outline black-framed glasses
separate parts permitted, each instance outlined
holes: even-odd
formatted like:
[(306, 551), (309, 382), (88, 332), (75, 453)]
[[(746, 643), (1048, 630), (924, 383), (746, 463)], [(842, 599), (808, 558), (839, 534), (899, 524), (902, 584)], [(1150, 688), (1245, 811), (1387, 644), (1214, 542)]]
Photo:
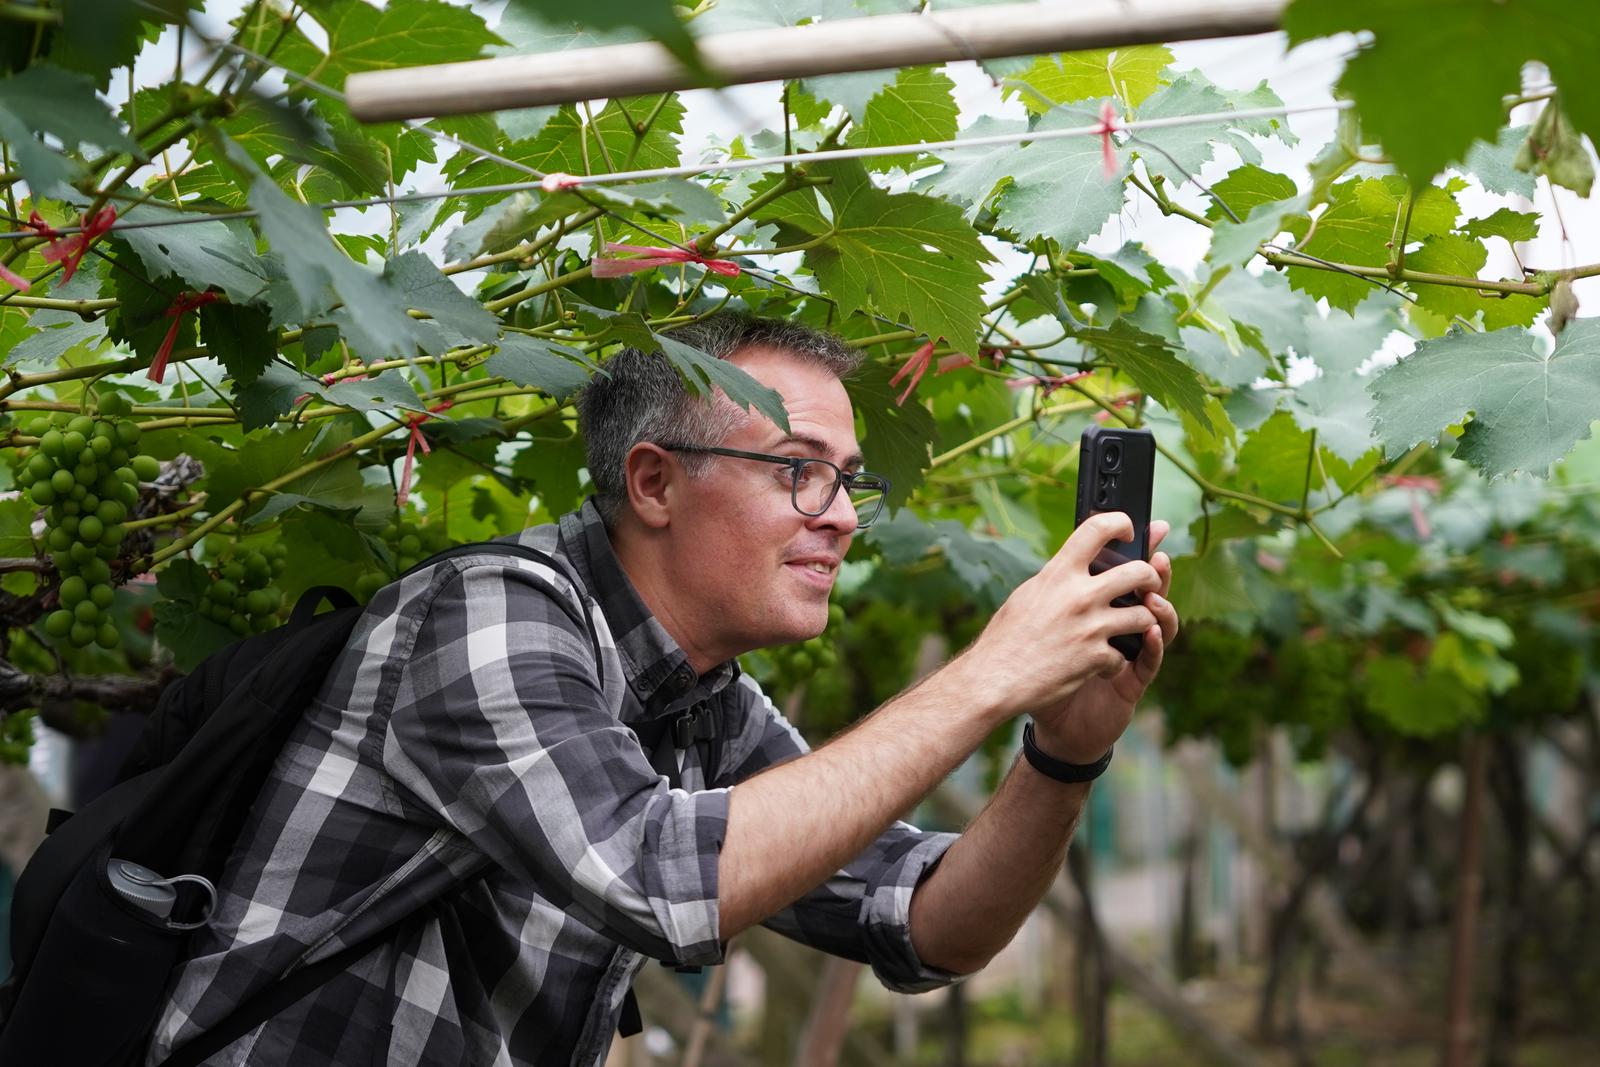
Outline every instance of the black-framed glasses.
[(823, 515), (832, 504), (840, 488), (844, 488), (857, 514), (858, 528), (868, 528), (879, 516), (890, 487), (887, 477), (867, 472), (847, 473), (833, 463), (824, 459), (786, 456), (717, 447), (680, 444), (664, 444), (659, 446), (669, 451), (717, 455), (773, 463), (789, 468), (787, 480), (793, 507), (803, 515), (813, 517)]

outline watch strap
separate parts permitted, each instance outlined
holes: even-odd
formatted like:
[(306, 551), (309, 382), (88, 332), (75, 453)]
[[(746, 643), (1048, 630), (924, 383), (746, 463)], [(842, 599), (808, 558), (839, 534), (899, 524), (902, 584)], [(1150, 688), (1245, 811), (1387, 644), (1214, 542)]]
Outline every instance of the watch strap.
[(1054, 780), (1065, 783), (1082, 783), (1091, 781), (1100, 776), (1108, 767), (1115, 748), (1110, 749), (1097, 761), (1087, 764), (1076, 764), (1064, 762), (1049, 755), (1037, 746), (1033, 722), (1027, 722), (1023, 732), (1023, 753), (1029, 764), (1040, 773)]

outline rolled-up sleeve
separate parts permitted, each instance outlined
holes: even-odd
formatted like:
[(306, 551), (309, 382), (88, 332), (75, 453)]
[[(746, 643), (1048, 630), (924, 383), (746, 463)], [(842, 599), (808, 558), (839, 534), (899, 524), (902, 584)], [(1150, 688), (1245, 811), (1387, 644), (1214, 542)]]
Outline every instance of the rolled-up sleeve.
[[(901, 821), (890, 826), (851, 862), (799, 900), (762, 924), (809, 946), (870, 965), (879, 981), (892, 991), (914, 993), (939, 988), (963, 977), (925, 964), (916, 953), (911, 940), (910, 903), (917, 885), (928, 875), (959, 835), (924, 831)], [(748, 675), (739, 679), (744, 716), (743, 744), (732, 773), (735, 782), (810, 751), (805, 741)]]
[(395, 784), (393, 801), (409, 816), (432, 817), (466, 837), (498, 866), (528, 880), (549, 900), (576, 913), (620, 943), (651, 957), (680, 964), (720, 963), (717, 870), (727, 822), (727, 790), (675, 791), (652, 769), (633, 733), (618, 721), (601, 690), (595, 653), (586, 629), (564, 609), (560, 593), (538, 573), (515, 564), (477, 564), (441, 578), (433, 596), (418, 601), (415, 636), (411, 654), (396, 669), (381, 762)]

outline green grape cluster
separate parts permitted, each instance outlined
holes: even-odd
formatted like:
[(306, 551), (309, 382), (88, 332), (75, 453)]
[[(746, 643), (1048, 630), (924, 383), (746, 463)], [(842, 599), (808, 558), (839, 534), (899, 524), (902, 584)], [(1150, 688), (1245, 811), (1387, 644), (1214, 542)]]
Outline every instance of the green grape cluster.
[(452, 546), (443, 524), (421, 524), (404, 514), (397, 511), (379, 534), (388, 548), (393, 562), (393, 573), (371, 572), (357, 580), (355, 593), (362, 602), (368, 601), (386, 584), (424, 559)]
[(279, 624), (279, 612), (283, 604), (283, 591), (273, 584), (273, 579), (282, 575), (287, 567), (288, 547), (281, 542), (275, 542), (256, 548), (231, 548), (222, 553), (214, 569), (216, 580), (206, 588), (199, 610), (203, 616), (241, 636), (270, 630)]
[(124, 522), (139, 498), (138, 482), (154, 479), (161, 471), (158, 460), (139, 453), (140, 427), (125, 416), (131, 414), (132, 402), (115, 393), (100, 398), (98, 416), (40, 417), (25, 427), (24, 432), (39, 439), (37, 448), (23, 460), (15, 478), (34, 503), (45, 509), (44, 543), (62, 580), (58, 590), (59, 607), (44, 618), (46, 634), (81, 648), (95, 642), (108, 649), (117, 646), (121, 638), (108, 613), (114, 598), (110, 561), (118, 555), (126, 532)]
[(34, 740), (33, 721), (36, 713), (35, 709), (26, 709), (0, 717), (0, 764), (6, 764), (24, 766), (28, 763), (29, 753)]
[(837, 629), (844, 621), (844, 611), (838, 603), (830, 603), (828, 611), (828, 628), (824, 633), (806, 641), (767, 649), (765, 654), (772, 665), (771, 690), (781, 695), (810, 679), (815, 672), (831, 670), (837, 666), (838, 660), (835, 644)]

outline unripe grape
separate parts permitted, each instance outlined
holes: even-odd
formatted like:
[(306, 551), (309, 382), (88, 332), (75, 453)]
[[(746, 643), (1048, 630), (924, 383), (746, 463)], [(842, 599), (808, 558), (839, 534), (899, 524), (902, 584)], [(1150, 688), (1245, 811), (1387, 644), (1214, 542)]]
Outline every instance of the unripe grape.
[(370, 601), (375, 594), (387, 584), (387, 577), (379, 573), (367, 573), (357, 580), (355, 592), (358, 598), (363, 601)]
[(73, 474), (69, 471), (64, 469), (58, 469), (51, 475), (50, 484), (56, 493), (64, 495), (70, 493), (76, 484)]
[(106, 457), (106, 462), (114, 467), (119, 467), (127, 464), (131, 455), (126, 449), (119, 447), (114, 447)]
[(93, 601), (85, 599), (78, 602), (73, 609), (73, 613), (78, 622), (91, 623), (97, 622), (100, 616), (100, 608)]
[(100, 539), (101, 547), (109, 547), (114, 550), (120, 546), (126, 535), (126, 526), (122, 523), (114, 523), (106, 526)]
[(44, 626), (47, 634), (52, 637), (60, 638), (68, 635), (75, 620), (73, 613), (66, 609), (59, 609), (46, 616)]
[(67, 424), (67, 433), (76, 433), (86, 438), (92, 433), (95, 427), (95, 420), (87, 415), (78, 415), (70, 420)]
[(36, 479), (49, 477), (53, 474), (55, 466), (47, 456), (40, 454), (36, 454), (31, 457), (26, 465), (26, 471)]
[(78, 531), (79, 538), (85, 542), (94, 543), (99, 541), (106, 527), (96, 515), (90, 514), (83, 517), (80, 521)]
[(264, 589), (255, 589), (245, 595), (246, 609), (250, 615), (263, 615), (271, 612), (273, 604), (270, 596)]
[(89, 591), (89, 600), (101, 609), (109, 608), (114, 601), (115, 593), (113, 587), (108, 584), (95, 584)]
[(70, 430), (62, 435), (60, 450), (61, 457), (65, 458), (69, 457), (75, 462), (88, 442), (85, 435), (76, 431)]
[(219, 601), (230, 601), (238, 592), (236, 583), (226, 578), (222, 578), (215, 583), (210, 590), (211, 595)]
[(243, 579), (245, 571), (244, 565), (236, 561), (230, 561), (222, 566), (219, 571), (221, 578), (230, 583), (237, 583)]
[(123, 447), (132, 450), (138, 443), (142, 435), (141, 427), (137, 423), (131, 422), (122, 422), (115, 425), (115, 438)]
[(161, 469), (160, 462), (152, 456), (140, 454), (133, 457), (130, 465), (140, 481), (153, 481), (159, 476)]
[(110, 438), (96, 436), (90, 443), (89, 448), (96, 457), (104, 457), (109, 455), (113, 449), (113, 443)]
[(111, 575), (109, 563), (105, 560), (98, 558), (93, 558), (80, 565), (80, 573), (88, 583), (102, 583), (109, 582)]
[(58, 506), (64, 516), (73, 517), (79, 516), (82, 510), (80, 502), (69, 497), (60, 501)]
[(68, 494), (69, 499), (74, 503), (81, 504), (82, 500), (89, 495), (87, 486), (81, 483), (75, 484)]
[(69, 549), (72, 542), (72, 536), (59, 526), (49, 530), (44, 541), (51, 551), (65, 551)]
[(64, 444), (64, 435), (58, 430), (52, 429), (40, 436), (39, 449), (46, 457), (58, 457), (65, 451)]
[(126, 484), (134, 485), (140, 480), (132, 466), (123, 466), (114, 471), (115, 477)]
[(131, 508), (138, 502), (139, 491), (135, 484), (125, 481), (116, 491), (116, 497), (127, 507)]
[(88, 583), (82, 576), (74, 575), (64, 578), (57, 593), (62, 605), (66, 607), (72, 607), (82, 602), (87, 595)]
[(240, 636), (244, 636), (248, 634), (250, 630), (250, 622), (247, 616), (240, 614), (232, 614), (228, 621), (229, 628), (236, 634)]
[(51, 429), (48, 418), (40, 416), (29, 421), (23, 431), (27, 436), (40, 437)]
[(96, 634), (96, 627), (91, 624), (80, 622), (74, 622), (70, 630), (69, 639), (72, 645), (80, 648), (85, 647), (94, 642)]
[(54, 491), (53, 479), (39, 481), (30, 487), (29, 493), (35, 504), (41, 506), (47, 506), (56, 501), (58, 494)]
[(109, 442), (114, 441), (115, 431), (112, 423), (104, 420), (94, 422), (92, 430), (87, 435), (91, 441), (103, 439)]
[(120, 635), (116, 627), (110, 620), (101, 623), (96, 631), (95, 642), (104, 648), (109, 649), (115, 648), (120, 643)]
[(97, 506), (95, 513), (102, 523), (109, 526), (121, 523), (127, 516), (127, 507), (119, 501), (114, 499), (102, 499)]

